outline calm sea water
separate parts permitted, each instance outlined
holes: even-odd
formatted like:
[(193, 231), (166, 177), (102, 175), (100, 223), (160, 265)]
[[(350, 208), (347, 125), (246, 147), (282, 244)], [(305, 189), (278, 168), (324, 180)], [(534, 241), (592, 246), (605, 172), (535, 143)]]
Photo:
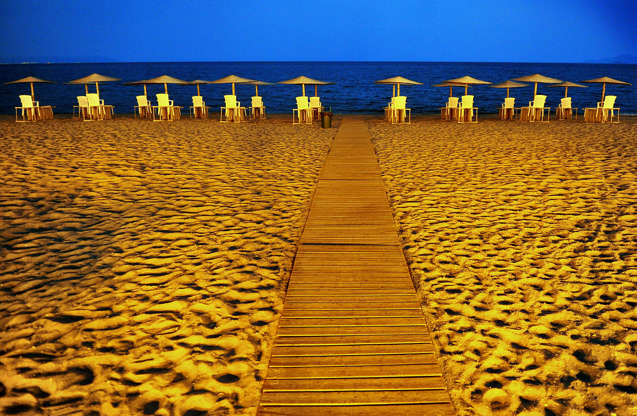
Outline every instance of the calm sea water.
[[(100, 94), (107, 104), (114, 104), (116, 113), (131, 113), (135, 104), (135, 96), (143, 93), (143, 86), (122, 86), (123, 82), (152, 78), (164, 74), (186, 80), (200, 79), (214, 80), (231, 74), (275, 83), (301, 75), (335, 83), (319, 87), (319, 95), (324, 105), (339, 113), (380, 113), (392, 94), (392, 85), (378, 85), (374, 81), (398, 75), (423, 83), (417, 86), (401, 86), (401, 95), (408, 96), (408, 105), (414, 113), (436, 113), (448, 97), (449, 89), (432, 86), (445, 80), (467, 75), (495, 83), (522, 76), (537, 73), (563, 80), (575, 82), (605, 76), (632, 83), (634, 86), (607, 85), (607, 94), (615, 95), (622, 114), (637, 114), (637, 65), (601, 64), (501, 63), (374, 62), (189, 62), (167, 63), (109, 63), (0, 65), (0, 84), (30, 75), (52, 81), (56, 84), (35, 84), (35, 94), (41, 105), (56, 105), (55, 113), (71, 113), (77, 95), (84, 95), (84, 85), (69, 85), (65, 82), (94, 73), (120, 78), (121, 82), (100, 83)], [(269, 113), (290, 113), (295, 104), (295, 97), (301, 94), (301, 86), (276, 84), (258, 87)], [(501, 104), (507, 90), (476, 86), (469, 89), (481, 113), (494, 113)], [(29, 84), (0, 85), (0, 113), (14, 114), (14, 106), (19, 105), (18, 95), (28, 93)], [(588, 84), (589, 88), (568, 88), (575, 108), (595, 106), (601, 95), (601, 84)], [(231, 92), (230, 84), (213, 84), (200, 86), (205, 102), (216, 110), (223, 105), (223, 95)], [(191, 96), (196, 94), (196, 86), (168, 85), (169, 95), (176, 105), (191, 106)], [(546, 84), (539, 84), (538, 92), (547, 95), (548, 106), (556, 107), (564, 93), (564, 88), (551, 88)], [(533, 89), (532, 85), (524, 88), (511, 89), (511, 96), (516, 97), (516, 104), (525, 104), (532, 99)], [(252, 85), (236, 85), (236, 94), (243, 105), (249, 104), (255, 89)], [(163, 85), (148, 85), (148, 94), (154, 99), (155, 94), (163, 91)], [(464, 88), (454, 88), (454, 96), (464, 95)], [(306, 86), (306, 95), (314, 95), (314, 86)], [(89, 92), (95, 92), (92, 84)]]

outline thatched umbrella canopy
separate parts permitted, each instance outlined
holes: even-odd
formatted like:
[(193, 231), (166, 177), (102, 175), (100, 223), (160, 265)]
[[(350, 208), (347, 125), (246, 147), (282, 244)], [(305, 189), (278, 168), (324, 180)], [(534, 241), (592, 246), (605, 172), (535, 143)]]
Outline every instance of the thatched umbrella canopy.
[(508, 81), (501, 83), (492, 85), (489, 87), (496, 88), (506, 88), (507, 92), (506, 98), (507, 97), (508, 99), (509, 95), (509, 89), (512, 88), (525, 87), (528, 85), (526, 84), (518, 83), (510, 80), (506, 80)]
[(467, 95), (468, 91), (468, 86), (471, 85), (484, 85), (491, 84), (491, 82), (479, 80), (470, 76), (467, 75), (462, 77), (448, 80), (444, 81), (447, 83), (460, 84), (464, 86), (465, 88), (465, 95)]
[(248, 83), (254, 80), (244, 78), (235, 75), (231, 75), (212, 81), (210, 81), (210, 84), (232, 84), (232, 95), (236, 95), (235, 92), (235, 84), (238, 83)]
[[(400, 96), (400, 84), (407, 85), (422, 85), (422, 83), (405, 78), (401, 76), (396, 76), (389, 78), (375, 81), (375, 83), (380, 84), (393, 84), (392, 91), (392, 96), (396, 96), (396, 95)], [(397, 95), (396, 92), (396, 86), (397, 88)]]
[(586, 88), (587, 86), (567, 81), (563, 81), (563, 82), (549, 86), (552, 88), (559, 87), (564, 87), (565, 89), (564, 98), (568, 97), (568, 88), (571, 87), (581, 87)]
[(300, 76), (289, 80), (277, 82), (283, 84), (287, 84), (302, 85), (302, 96), (305, 96), (305, 85), (315, 85), (315, 96), (317, 96), (317, 89), (318, 85), (323, 85), (334, 84), (330, 82), (321, 81), (304, 76)]
[(250, 82), (247, 84), (255, 85), (255, 96), (259, 96), (259, 92), (258, 89), (259, 85), (273, 85), (273, 83), (263, 81), (255, 80)]
[(29, 77), (22, 78), (14, 81), (7, 82), (4, 84), (8, 85), (9, 84), (28, 83), (30, 84), (30, 88), (32, 100), (35, 101), (34, 92), (34, 88), (33, 84), (36, 83), (55, 83), (52, 81), (50, 81), (31, 76), (27, 76)]
[(583, 81), (581, 82), (590, 83), (601, 83), (603, 84), (602, 93), (602, 102), (604, 101), (605, 95), (606, 84), (631, 85), (633, 85), (627, 82), (621, 81), (605, 76), (603, 77), (597, 78), (589, 80)]
[(148, 84), (163, 84), (165, 89), (165, 93), (168, 95), (167, 84), (173, 84), (186, 85), (190, 84), (186, 81), (179, 79), (166, 75), (162, 75), (155, 78), (145, 80), (139, 83)]
[(561, 80), (552, 78), (539, 74), (535, 74), (516, 78), (514, 78), (515, 81), (530, 82), (534, 83), (534, 100), (537, 93), (537, 83), (558, 83), (562, 82)]
[(99, 99), (99, 82), (105, 82), (118, 81), (121, 79), (107, 76), (95, 73), (92, 74), (85, 77), (70, 81), (66, 84), (85, 84), (85, 91), (88, 95), (88, 84), (94, 82), (96, 86), (96, 92)]
[(464, 85), (456, 83), (443, 82), (443, 83), (436, 84), (433, 86), (438, 87), (449, 87), (449, 97), (453, 97), (453, 87), (461, 87)]

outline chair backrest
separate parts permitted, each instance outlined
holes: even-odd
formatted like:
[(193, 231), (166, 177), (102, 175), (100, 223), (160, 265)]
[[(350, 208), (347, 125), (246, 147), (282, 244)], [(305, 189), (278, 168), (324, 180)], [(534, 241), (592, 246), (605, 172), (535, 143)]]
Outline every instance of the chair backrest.
[(234, 95), (224, 95), (225, 105), (226, 108), (232, 108), (237, 107), (237, 103), (236, 96)]
[(88, 107), (88, 100), (86, 96), (77, 96), (78, 105), (80, 108), (84, 108)]
[(192, 96), (193, 107), (203, 107), (203, 97), (201, 96)]
[(309, 104), (311, 108), (316, 108), (321, 107), (320, 97), (314, 96), (309, 98)]
[(571, 109), (572, 104), (571, 97), (564, 97), (566, 98), (562, 98), (561, 101), (560, 105), (562, 109)]
[(545, 95), (536, 95), (532, 103), (532, 107), (535, 108), (544, 108), (547, 96)]
[(474, 96), (472, 95), (464, 95), (463, 97), (462, 95), (460, 106), (462, 108), (473, 108), (473, 102)]
[(611, 109), (613, 108), (615, 104), (616, 96), (613, 96), (607, 95), (604, 100), (603, 107), (605, 109)]
[(396, 109), (403, 109), (403, 111), (406, 107), (406, 96), (397, 96), (393, 97), (393, 107)]
[(447, 107), (450, 108), (456, 108), (458, 105), (458, 97), (449, 97), (447, 104)]
[(308, 109), (309, 107), (308, 97), (306, 96), (302, 96), (300, 97), (296, 97), (297, 105), (297, 109)]
[(507, 109), (513, 109), (515, 104), (515, 98), (513, 97), (506, 97), (504, 100), (504, 108)]
[(34, 107), (32, 97), (29, 95), (21, 95), (19, 96), (21, 103), (21, 107), (24, 108), (32, 108)]
[(90, 94), (86, 94), (87, 102), (88, 100), (88, 105), (91, 107), (95, 106), (99, 106), (100, 104), (98, 96), (96, 93), (88, 93)]
[(169, 107), (169, 98), (168, 94), (164, 93), (157, 93), (156, 96), (159, 108), (160, 107)]
[(143, 95), (138, 95), (140, 96), (136, 96), (136, 99), (139, 107), (144, 107), (148, 106), (148, 103), (147, 96)]
[(252, 96), (251, 99), (252, 107), (263, 107), (263, 101), (261, 96)]

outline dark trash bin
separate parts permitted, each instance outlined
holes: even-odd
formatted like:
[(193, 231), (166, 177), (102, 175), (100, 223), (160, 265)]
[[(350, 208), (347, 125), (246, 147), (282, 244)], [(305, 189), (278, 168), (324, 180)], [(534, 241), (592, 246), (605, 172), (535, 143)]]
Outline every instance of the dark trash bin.
[(321, 127), (324, 128), (331, 128), (332, 121), (332, 117), (333, 113), (330, 111), (324, 111), (322, 112), (321, 113)]

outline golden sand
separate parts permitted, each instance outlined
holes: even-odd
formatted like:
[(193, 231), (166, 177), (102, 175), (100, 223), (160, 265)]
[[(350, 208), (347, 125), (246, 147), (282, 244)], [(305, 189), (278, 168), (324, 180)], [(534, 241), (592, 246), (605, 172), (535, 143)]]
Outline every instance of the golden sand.
[(637, 415), (637, 126), (634, 119), (611, 125), (587, 124), (580, 122), (533, 123), (484, 121), (474, 126), (428, 120), (409, 126), (392, 126), (379, 121), (369, 123), (403, 246), (441, 357), (453, 400), (459, 415), (582, 415)]
[(0, 333), (0, 414), (96, 414), (107, 415), (152, 414), (159, 415), (254, 414), (291, 262), (317, 176), (336, 130), (291, 125), (288, 117), (238, 125), (196, 120), (157, 123), (128, 119), (89, 123), (67, 120), (28, 124), (0, 121)]

